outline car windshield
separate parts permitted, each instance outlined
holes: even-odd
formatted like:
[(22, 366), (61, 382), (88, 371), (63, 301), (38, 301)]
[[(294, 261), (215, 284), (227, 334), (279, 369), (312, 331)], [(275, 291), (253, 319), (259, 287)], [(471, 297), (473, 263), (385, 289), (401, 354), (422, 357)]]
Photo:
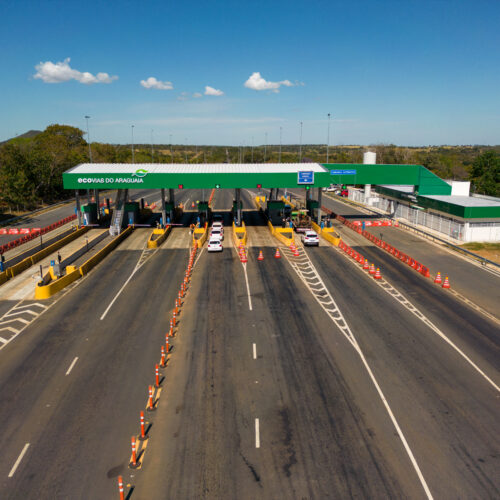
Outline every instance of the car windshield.
[(215, 228), (212, 230), (212, 234), (220, 234), (220, 232), (221, 232), (219, 228)]
[(220, 243), (220, 241), (216, 239), (212, 240), (210, 240), (209, 243), (211, 245), (219, 245)]

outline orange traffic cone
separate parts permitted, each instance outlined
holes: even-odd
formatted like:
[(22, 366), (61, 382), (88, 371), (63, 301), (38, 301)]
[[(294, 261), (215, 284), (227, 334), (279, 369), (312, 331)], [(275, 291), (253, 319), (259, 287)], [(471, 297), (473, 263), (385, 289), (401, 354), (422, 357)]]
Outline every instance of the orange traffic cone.
[(280, 259), (281, 257), (280, 253), (279, 248), (276, 248), (276, 251), (274, 256), (276, 259)]
[(357, 259), (360, 264), (363, 264), (364, 260), (363, 256), (360, 254), (358, 254), (358, 259)]
[(443, 288), (449, 289), (450, 288), (450, 284), (449, 281), (448, 276), (446, 276), (444, 281), (442, 285), (442, 289)]
[(261, 249), (259, 253), (258, 260), (260, 261), (264, 260), (263, 253)]
[(364, 260), (363, 269), (365, 270), (369, 270), (369, 266), (370, 267), (367, 259)]
[(299, 252), (298, 247), (296, 247), (294, 253), (292, 254), (296, 257), (300, 256)]
[(443, 283), (442, 282), (441, 274), (442, 273), (438, 272), (435, 278), (434, 283), (439, 284)]
[(192, 202), (192, 208), (195, 208), (195, 204), (196, 203)]
[(375, 273), (374, 275), (374, 279), (381, 279), (382, 277), (380, 271), (380, 270), (381, 269), (377, 268)]
[(374, 264), (372, 263), (369, 268), (369, 274), (374, 275), (376, 272)]

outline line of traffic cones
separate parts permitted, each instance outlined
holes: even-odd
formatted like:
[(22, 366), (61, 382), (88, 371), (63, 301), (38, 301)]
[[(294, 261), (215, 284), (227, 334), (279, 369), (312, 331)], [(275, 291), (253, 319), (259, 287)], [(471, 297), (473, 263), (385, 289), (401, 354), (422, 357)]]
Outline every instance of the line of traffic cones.
[(443, 286), (441, 287), (447, 289), (451, 288), (450, 286), (449, 277), (447, 276), (446, 275), (444, 280), (443, 282), (441, 274), (438, 270), (438, 272), (434, 280), (434, 283)]

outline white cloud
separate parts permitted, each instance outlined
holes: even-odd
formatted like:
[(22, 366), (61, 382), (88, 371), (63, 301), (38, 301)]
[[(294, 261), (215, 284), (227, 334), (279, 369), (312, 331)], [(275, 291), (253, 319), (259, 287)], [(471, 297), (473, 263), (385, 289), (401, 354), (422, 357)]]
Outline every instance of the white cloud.
[(150, 77), (146, 79), (148, 80), (141, 80), (140, 83), (143, 87), (147, 89), (168, 90), (172, 90), (173, 86), (171, 82), (167, 81), (160, 81), (158, 80), (154, 77)]
[(277, 82), (267, 81), (261, 76), (260, 72), (254, 72), (247, 80), (244, 84), (245, 87), (257, 91), (268, 90), (272, 92), (278, 93), (280, 86), (292, 87), (293, 86), (304, 85), (303, 83), (299, 82), (292, 83), (291, 81), (287, 80), (279, 81)]
[(201, 98), (202, 96), (202, 94), (198, 92), (194, 92), (196, 93), (193, 93), (193, 97), (196, 98)]
[(206, 95), (213, 96), (220, 96), (224, 95), (224, 92), (220, 90), (209, 86), (205, 86), (205, 90), (204, 94)]
[(95, 76), (88, 72), (81, 72), (75, 69), (71, 68), (69, 64), (71, 58), (66, 58), (64, 61), (55, 63), (49, 61), (40, 63), (34, 67), (37, 71), (33, 78), (40, 79), (46, 83), (59, 83), (74, 80), (84, 84), (104, 83), (108, 84), (119, 78), (116, 76), (110, 76), (108, 73), (100, 72)]
[(189, 93), (184, 91), (185, 92), (181, 92), (179, 96), (177, 98), (178, 101), (185, 101), (189, 99), (190, 97)]

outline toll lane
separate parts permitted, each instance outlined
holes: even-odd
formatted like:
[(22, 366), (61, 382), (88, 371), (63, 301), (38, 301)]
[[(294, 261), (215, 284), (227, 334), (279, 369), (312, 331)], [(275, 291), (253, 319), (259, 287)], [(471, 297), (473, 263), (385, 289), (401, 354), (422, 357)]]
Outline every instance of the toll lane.
[[(347, 263), (344, 258), (331, 248), (313, 248), (307, 252), (342, 311), (398, 419), (431, 490), (435, 498), (478, 497), (497, 497), (500, 491), (500, 483), (497, 478), (500, 426), (498, 422), (500, 407), (497, 391), (458, 354), (429, 328), (380, 289), (371, 278), (364, 276)], [(484, 351), (471, 342), (467, 351), (483, 368), (487, 368), (498, 384), (500, 378), (497, 363), (491, 363), (491, 358), (483, 358)], [(453, 318), (455, 330), (461, 319)], [(447, 319), (456, 314), (449, 310)], [(434, 299), (434, 305), (439, 307), (439, 299)], [(495, 355), (498, 362), (498, 346)]]
[[(5, 431), (0, 438), (3, 453), (0, 459), (0, 486), (3, 498), (31, 497), (37, 491), (37, 498), (112, 498), (116, 492), (116, 475), (126, 472), (130, 448), (130, 436), (138, 429), (139, 411), (145, 407), (148, 385), (154, 381), (154, 364), (159, 361), (160, 347), (164, 340), (169, 318), (188, 257), (188, 249), (161, 250), (152, 254), (122, 293), (104, 320), (100, 320), (101, 314), (143, 254), (142, 249), (131, 249), (141, 242), (128, 239), (129, 247), (113, 253), (71, 292), (43, 315), (21, 336), (3, 351), (0, 366), (0, 415)], [(6, 477), (26, 441), (31, 444), (13, 477)], [(77, 361), (66, 376), (76, 357)]]
[[(264, 262), (257, 262), (258, 248), (253, 248), (247, 270), (250, 289), (246, 288), (243, 267), (236, 255), (226, 247), (222, 255), (202, 255), (194, 273), (189, 298), (190, 307), (182, 312), (181, 324), (165, 387), (170, 398), (154, 417), (159, 439), (152, 439), (147, 452), (155, 459), (141, 473), (134, 486), (138, 496), (168, 498), (314, 498), (357, 496), (362, 497), (422, 497), (421, 488), (380, 402), (373, 398), (373, 388), (360, 368), (355, 352), (342, 336), (334, 337), (330, 320), (286, 263), (274, 259), (274, 241), (268, 237)], [(248, 298), (248, 289), (251, 296), (251, 310)]]

